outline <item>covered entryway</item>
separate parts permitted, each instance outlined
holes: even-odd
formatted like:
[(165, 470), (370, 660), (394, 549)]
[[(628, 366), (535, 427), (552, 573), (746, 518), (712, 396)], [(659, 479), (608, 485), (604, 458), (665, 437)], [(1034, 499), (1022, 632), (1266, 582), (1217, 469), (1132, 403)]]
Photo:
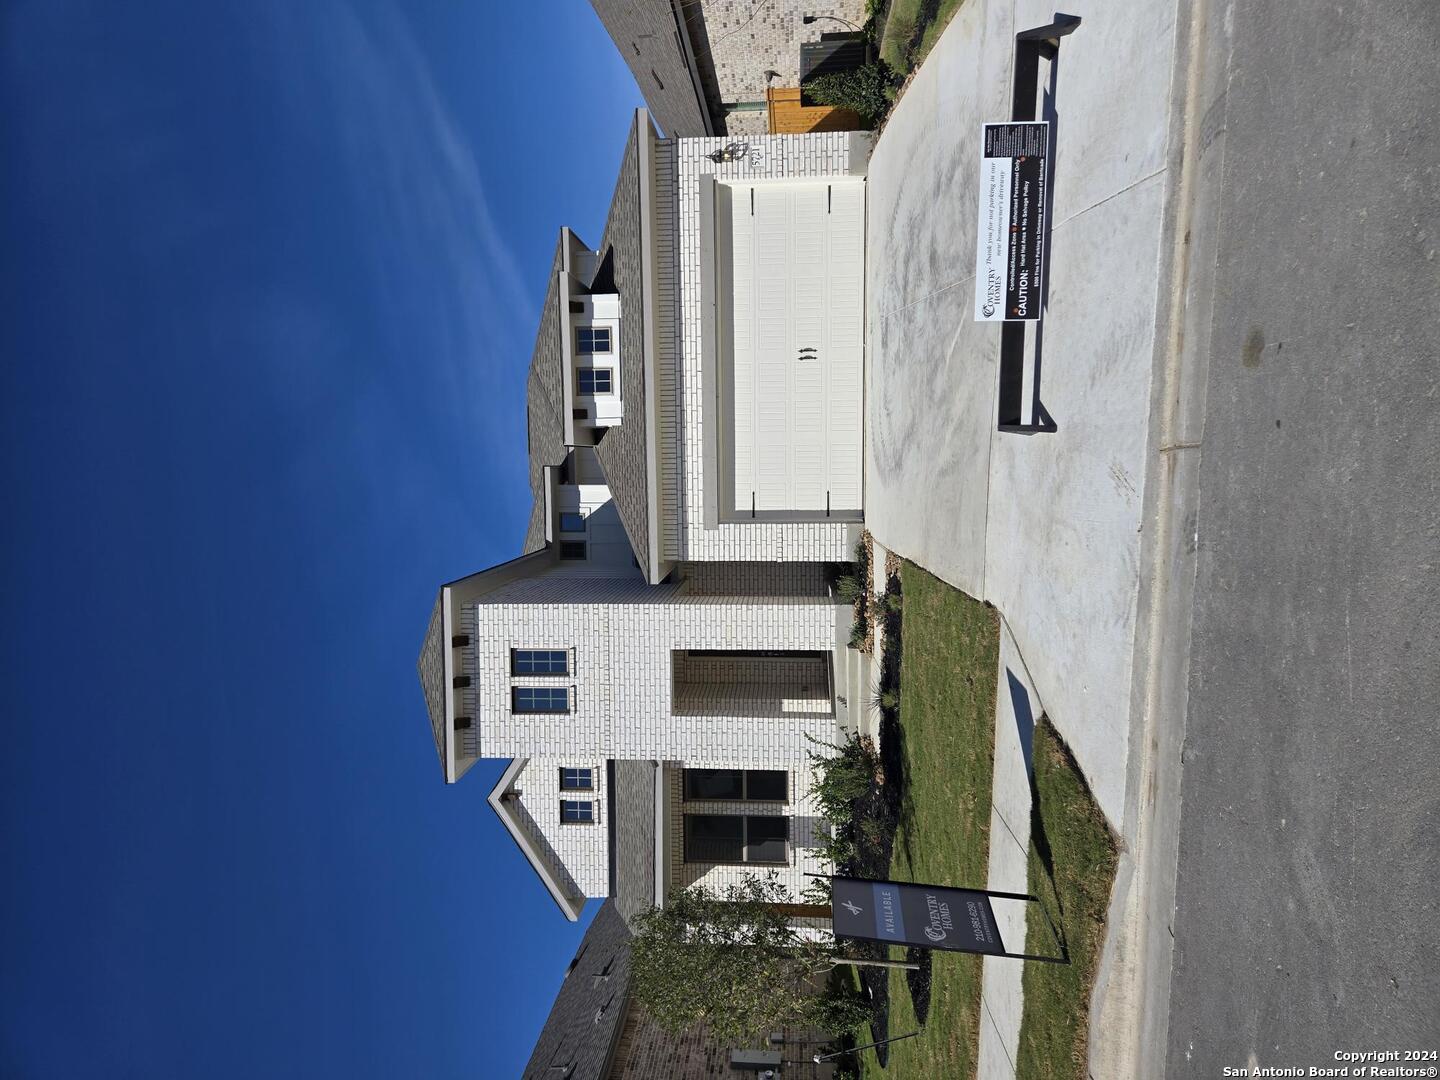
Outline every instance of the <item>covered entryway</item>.
[(717, 244), (722, 273), (719, 350), (725, 393), (720, 467), (728, 473), (721, 513), (725, 519), (817, 520), (858, 517), (862, 506), (862, 421), (864, 282), (864, 182), (857, 177), (820, 182), (778, 182), (719, 186)]
[(793, 719), (831, 717), (834, 713), (834, 694), (830, 678), (830, 656), (814, 651), (694, 650), (672, 652), (672, 711), (675, 716), (755, 717)]

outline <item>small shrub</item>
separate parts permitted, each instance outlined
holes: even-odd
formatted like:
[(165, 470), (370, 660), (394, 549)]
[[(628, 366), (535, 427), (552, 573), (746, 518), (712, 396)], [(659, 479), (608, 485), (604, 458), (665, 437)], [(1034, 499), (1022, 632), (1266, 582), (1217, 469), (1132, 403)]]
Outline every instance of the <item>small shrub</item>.
[(816, 743), (836, 753), (828, 755), (810, 751), (809, 755), (815, 774), (812, 796), (821, 815), (833, 823), (847, 823), (853, 816), (855, 803), (870, 793), (875, 786), (880, 762), (872, 741), (853, 734), (846, 742), (840, 745)]
[(836, 595), (842, 602), (853, 605), (863, 597), (865, 591), (861, 579), (855, 575), (846, 574), (837, 579), (834, 586)]
[(833, 1035), (852, 1033), (863, 1028), (872, 1018), (872, 1011), (867, 1001), (857, 990), (833, 982), (814, 1002), (812, 1014), (821, 1030)]
[(856, 622), (852, 627), (849, 642), (849, 647), (857, 649), (863, 649), (867, 640), (867, 634), (865, 625), (861, 622)]
[(824, 906), (832, 904), (833, 892), (831, 880), (827, 877), (807, 878), (808, 884), (800, 891), (800, 902), (811, 905)]
[[(859, 853), (855, 840), (845, 832), (835, 829), (827, 838), (817, 838), (815, 853), (821, 862), (829, 864), (839, 874), (845, 868), (853, 866)], [(823, 903), (829, 903), (829, 896), (827, 896)]]
[(888, 711), (898, 709), (900, 701), (898, 692), (893, 689), (885, 689), (877, 692), (872, 699), (871, 704), (872, 709), (876, 711)]
[(886, 114), (891, 104), (891, 91), (894, 81), (892, 70), (884, 60), (878, 60), (851, 70), (818, 76), (804, 84), (804, 92), (813, 100), (827, 105), (849, 109), (857, 113), (866, 122), (872, 125)]
[(901, 593), (897, 591), (891, 591), (886, 593), (883, 599), (883, 603), (886, 609), (893, 613), (900, 613), (903, 608), (903, 601)]

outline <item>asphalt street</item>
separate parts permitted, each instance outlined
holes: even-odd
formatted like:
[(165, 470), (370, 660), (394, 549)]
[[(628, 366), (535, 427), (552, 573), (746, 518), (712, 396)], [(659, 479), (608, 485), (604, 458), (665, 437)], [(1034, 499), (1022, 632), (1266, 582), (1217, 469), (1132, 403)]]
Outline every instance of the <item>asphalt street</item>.
[(1209, 31), (1228, 38), (1228, 63), (1215, 79), (1199, 142), (1203, 153), (1223, 153), (1213, 220), (1215, 261), (1197, 516), (1185, 526), (1197, 549), (1166, 1070), (1170, 1078), (1218, 1077), (1225, 1066), (1334, 1066), (1336, 1051), (1440, 1049), (1440, 423), (1440, 5), (1431, 0), (1362, 0), (1340, 6), (1248, 1), (1214, 5)]

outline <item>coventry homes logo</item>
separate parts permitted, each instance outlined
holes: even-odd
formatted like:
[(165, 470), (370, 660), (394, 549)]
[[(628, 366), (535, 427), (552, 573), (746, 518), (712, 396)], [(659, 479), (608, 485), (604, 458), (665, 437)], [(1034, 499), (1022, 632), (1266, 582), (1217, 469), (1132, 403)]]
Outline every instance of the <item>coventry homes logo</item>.
[(996, 308), (1000, 301), (1003, 282), (1000, 274), (994, 268), (989, 268), (987, 272), (986, 293), (982, 311), (985, 317), (989, 318), (994, 315)]
[(924, 928), (924, 934), (930, 941), (938, 943), (947, 939), (949, 932), (953, 931), (953, 926), (949, 904), (941, 901), (933, 894), (926, 894), (926, 902), (929, 919), (929, 925)]

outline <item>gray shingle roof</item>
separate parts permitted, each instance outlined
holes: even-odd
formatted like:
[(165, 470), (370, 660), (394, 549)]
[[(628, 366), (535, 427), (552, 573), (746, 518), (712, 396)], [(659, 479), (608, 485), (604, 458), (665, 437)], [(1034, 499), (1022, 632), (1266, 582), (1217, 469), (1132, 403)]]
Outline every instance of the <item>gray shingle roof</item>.
[(627, 923), (637, 915), (653, 907), (655, 899), (655, 809), (654, 800), (655, 762), (643, 761), (616, 761), (614, 770), (615, 786), (612, 799), (611, 818), (615, 825), (615, 879), (612, 883), (612, 899)]
[(671, 0), (592, 0), (592, 5), (630, 69), (659, 127), (669, 137), (703, 136), (711, 133), (707, 128), (707, 107), (692, 77)]
[(622, 1027), (627, 1008), (630, 974), (630, 931), (613, 901), (607, 901), (600, 909), (581, 942), (524, 1071), (522, 1080), (553, 1080), (562, 1076), (574, 1080), (601, 1080)]
[(544, 467), (562, 465), (565, 459), (562, 369), (561, 315), (559, 309), (558, 272), (563, 264), (563, 233), (554, 255), (527, 381), (527, 415), (529, 474), (533, 505), (524, 540), (523, 553), (539, 550), (545, 543), (545, 512)]
[(640, 169), (638, 140), (641, 134), (638, 124), (632, 125), (599, 251), (611, 264), (615, 286), (621, 301), (620, 339), (622, 360), (621, 393), (624, 404), (623, 422), (607, 431), (596, 451), (610, 491), (639, 565), (647, 568), (650, 553), (646, 439), (645, 336), (643, 301), (644, 254), (641, 239)]

